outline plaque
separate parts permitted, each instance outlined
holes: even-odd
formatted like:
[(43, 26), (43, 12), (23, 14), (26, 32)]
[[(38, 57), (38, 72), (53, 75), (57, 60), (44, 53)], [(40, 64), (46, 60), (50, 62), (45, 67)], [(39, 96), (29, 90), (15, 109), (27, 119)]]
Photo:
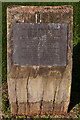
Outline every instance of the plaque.
[(67, 47), (68, 29), (68, 24), (66, 23), (14, 23), (13, 26), (13, 64), (16, 65), (27, 65), (44, 66), (66, 66), (67, 64)]

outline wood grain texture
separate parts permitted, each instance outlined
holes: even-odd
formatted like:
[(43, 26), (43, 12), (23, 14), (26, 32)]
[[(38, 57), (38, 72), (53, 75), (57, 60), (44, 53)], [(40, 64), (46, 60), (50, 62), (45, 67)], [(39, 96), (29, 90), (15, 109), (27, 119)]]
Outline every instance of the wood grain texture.
[[(60, 114), (64, 113), (63, 114), (67, 113), (68, 107), (70, 100), (71, 83), (72, 79), (72, 53), (73, 47), (72, 49), (73, 29), (73, 10), (72, 6), (9, 6), (7, 9), (7, 70), (8, 74), (7, 78), (8, 82), (8, 88), (9, 98), (11, 106), (11, 112), (13, 115), (17, 114), (19, 115), (24, 114), (28, 115), (41, 114), (48, 114), (48, 113), (52, 114), (56, 114), (56, 113)], [(20, 23), (25, 22), (29, 22), (27, 23), (33, 22), (33, 24), (36, 20), (35, 15), (35, 11), (38, 15), (37, 23), (38, 22), (40, 22), (40, 19), (39, 15), (41, 15), (41, 22), (56, 23), (67, 23), (69, 24), (68, 31), (68, 37), (67, 56), (67, 66), (17, 66), (13, 65), (13, 25), (11, 24), (18, 22)]]

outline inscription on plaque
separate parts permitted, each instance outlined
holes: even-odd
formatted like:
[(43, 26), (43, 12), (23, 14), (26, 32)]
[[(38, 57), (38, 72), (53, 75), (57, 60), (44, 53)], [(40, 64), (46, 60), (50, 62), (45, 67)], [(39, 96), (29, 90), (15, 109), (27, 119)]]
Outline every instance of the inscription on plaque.
[(66, 66), (67, 64), (67, 37), (68, 31), (67, 33), (68, 28), (68, 24), (66, 23), (14, 23), (13, 26), (13, 57), (13, 61), (14, 65), (28, 65), (45, 66)]

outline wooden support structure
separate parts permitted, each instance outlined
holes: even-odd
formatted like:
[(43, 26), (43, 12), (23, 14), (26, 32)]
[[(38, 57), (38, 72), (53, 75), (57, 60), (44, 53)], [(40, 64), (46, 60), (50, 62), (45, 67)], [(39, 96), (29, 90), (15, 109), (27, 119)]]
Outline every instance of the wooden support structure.
[[(9, 99), (11, 106), (11, 114), (16, 115), (16, 114), (21, 115), (26, 115), (45, 114), (54, 114), (59, 113), (57, 114), (67, 113), (70, 100), (71, 85), (72, 77), (72, 53), (73, 47), (72, 49), (73, 33), (73, 7), (69, 5), (70, 6), (65, 6), (67, 5), (63, 6), (9, 6), (7, 9), (7, 69), (8, 77), (7, 75), (8, 87)], [(24, 22), (31, 23), (37, 22), (48, 23), (68, 23), (68, 32), (67, 51), (67, 65), (65, 66), (22, 66), (18, 65), (18, 66), (13, 64), (13, 23), (17, 23), (15, 22), (20, 23)], [(35, 15), (35, 14), (37, 14), (36, 18)]]

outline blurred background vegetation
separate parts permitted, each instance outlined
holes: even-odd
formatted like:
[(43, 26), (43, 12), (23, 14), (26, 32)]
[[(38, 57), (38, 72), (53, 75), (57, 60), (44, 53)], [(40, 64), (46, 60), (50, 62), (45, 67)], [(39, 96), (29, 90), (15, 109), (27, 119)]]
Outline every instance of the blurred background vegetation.
[(73, 64), (72, 81), (71, 94), (71, 98), (69, 108), (69, 112), (77, 103), (79, 108), (80, 108), (80, 103), (79, 105), (80, 101), (80, 2), (48, 2), (50, 3), (46, 2), (41, 3), (39, 2), (35, 3), (31, 2), (32, 3), (26, 2), (3, 2), (2, 5), (2, 89), (3, 103), (2, 108), (3, 106), (3, 112), (7, 114), (9, 110), (9, 102), (8, 98), (7, 85), (7, 7), (10, 5), (15, 5), (32, 6), (55, 6), (68, 5), (72, 5), (73, 7)]

